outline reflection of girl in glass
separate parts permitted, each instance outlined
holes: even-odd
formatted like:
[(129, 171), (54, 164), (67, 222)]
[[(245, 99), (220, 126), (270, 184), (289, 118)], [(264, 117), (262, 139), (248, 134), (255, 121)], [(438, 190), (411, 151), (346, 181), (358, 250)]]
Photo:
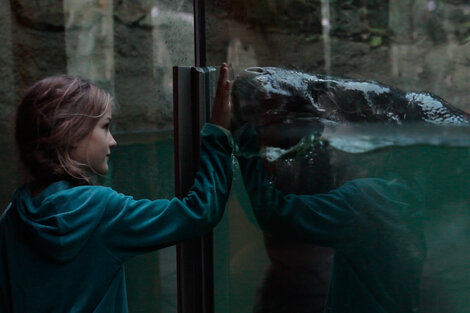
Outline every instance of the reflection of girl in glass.
[[(325, 307), (325, 312), (361, 312), (417, 312), (419, 305), (420, 282), (426, 251), (422, 225), (422, 206), (419, 187), (407, 179), (391, 174), (381, 177), (354, 179), (326, 193), (306, 194), (284, 193), (279, 190), (272, 178), (267, 173), (262, 159), (254, 156), (259, 147), (257, 134), (247, 123), (238, 138), (241, 152), (238, 158), (244, 180), (254, 212), (260, 225), (267, 237), (333, 248), (335, 252)], [(288, 312), (285, 305), (296, 308), (296, 312), (309, 312), (315, 300), (306, 288), (293, 289), (279, 284), (275, 287), (265, 285), (276, 281), (276, 275), (282, 274), (274, 269), (264, 286), (271, 294), (278, 293), (286, 300), (282, 304), (279, 298), (271, 298), (266, 293), (260, 299), (262, 303), (256, 303), (257, 312)], [(303, 277), (293, 277), (291, 287), (297, 285), (302, 286)], [(287, 255), (310, 258), (299, 252)], [(290, 289), (283, 291), (277, 290), (285, 287)], [(291, 295), (287, 299), (282, 293)]]

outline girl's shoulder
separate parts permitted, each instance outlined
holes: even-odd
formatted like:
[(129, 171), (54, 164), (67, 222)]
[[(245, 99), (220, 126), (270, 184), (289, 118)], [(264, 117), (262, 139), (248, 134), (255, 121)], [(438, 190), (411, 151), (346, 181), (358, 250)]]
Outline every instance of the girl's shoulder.
[(109, 200), (109, 199), (117, 196), (117, 192), (111, 188), (102, 186), (92, 185), (75, 186), (69, 182), (65, 181), (59, 181), (53, 183), (48, 186), (38, 195), (31, 198), (36, 205), (50, 203), (74, 203), (78, 204), (81, 203), (91, 205), (95, 205)]
[(89, 199), (96, 198), (96, 200), (104, 200), (110, 197), (118, 196), (118, 193), (114, 190), (112, 188), (98, 185), (90, 185), (76, 186), (70, 185), (67, 187), (59, 190), (52, 196), (59, 197), (68, 197), (80, 199), (83, 198)]

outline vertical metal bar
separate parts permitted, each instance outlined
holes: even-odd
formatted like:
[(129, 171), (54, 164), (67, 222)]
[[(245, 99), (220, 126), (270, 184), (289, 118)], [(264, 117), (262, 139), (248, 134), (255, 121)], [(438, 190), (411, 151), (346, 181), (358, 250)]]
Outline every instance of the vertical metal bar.
[[(200, 130), (209, 117), (210, 105), (215, 94), (216, 70), (212, 68), (182, 67), (174, 67), (174, 123), (175, 145), (175, 187), (177, 197), (184, 197), (192, 186), (199, 161)], [(214, 306), (212, 234), (210, 233), (202, 237), (184, 242), (177, 246), (178, 278), (178, 313), (214, 313)]]
[[(174, 101), (175, 167), (175, 188), (176, 196), (180, 198), (187, 194), (192, 184), (196, 170), (195, 157), (194, 152), (198, 146), (198, 142), (194, 138), (194, 128), (198, 126), (195, 122), (194, 117), (194, 93), (195, 89), (191, 81), (191, 67), (174, 67), (173, 79), (174, 81), (174, 89), (173, 93)], [(202, 304), (202, 297), (200, 293), (199, 283), (200, 279), (200, 266), (198, 262), (200, 251), (200, 239), (193, 239), (177, 245), (177, 272), (178, 294), (178, 312), (183, 313), (197, 313), (201, 312)]]
[(194, 32), (195, 54), (195, 62), (196, 67), (202, 67), (206, 66), (206, 45), (205, 22), (205, 0), (193, 0), (194, 10)]
[(192, 184), (191, 180), (184, 177), (192, 177), (195, 173), (194, 162), (192, 156), (192, 151), (194, 151), (194, 140), (192, 140), (192, 133), (184, 130), (193, 128), (193, 112), (192, 103), (193, 95), (191, 91), (191, 84), (190, 77), (191, 67), (173, 67), (173, 84), (174, 88), (173, 92), (174, 110), (174, 127), (175, 149), (175, 192), (177, 197), (183, 197), (188, 191)]
[[(203, 105), (206, 101), (200, 101), (207, 96), (198, 94), (201, 89), (197, 71), (192, 71), (188, 73), (186, 69), (179, 72), (184, 75), (185, 79), (178, 75), (178, 67), (174, 69), (175, 142), (176, 190), (179, 197), (185, 195), (190, 188), (189, 183), (193, 181), (199, 158), (199, 143), (200, 139), (199, 132), (202, 125), (207, 119), (205, 112), (207, 108)], [(212, 235), (207, 236), (182, 243), (177, 246), (178, 277), (178, 313), (213, 313), (213, 277), (207, 273), (212, 273), (212, 258)], [(194, 16), (194, 33), (195, 67), (206, 66), (205, 14), (204, 0), (193, 0)], [(183, 97), (184, 89), (187, 93), (191, 89), (191, 99), (184, 99), (185, 104), (183, 108), (179, 97)], [(187, 86), (177, 87), (178, 82)], [(183, 166), (190, 167), (184, 170)], [(189, 135), (187, 129), (191, 130)]]

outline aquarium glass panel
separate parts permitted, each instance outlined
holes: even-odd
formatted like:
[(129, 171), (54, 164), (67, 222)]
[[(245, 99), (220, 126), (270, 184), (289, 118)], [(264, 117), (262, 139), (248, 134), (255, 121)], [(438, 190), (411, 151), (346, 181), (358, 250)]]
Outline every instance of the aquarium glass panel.
[(417, 0), (396, 1), (264, 0), (239, 0), (235, 1), (210, 1), (206, 6), (207, 55), (209, 65), (227, 60), (232, 66), (232, 94), (233, 134), (236, 145), (234, 162), (235, 176), (226, 218), (215, 230), (215, 312), (466, 312), (470, 309), (467, 291), (470, 286), (468, 238), (470, 231), (470, 197), (467, 191), (470, 176), (467, 172), (470, 160), (470, 96), (469, 92), (470, 6), (464, 1), (439, 1)]

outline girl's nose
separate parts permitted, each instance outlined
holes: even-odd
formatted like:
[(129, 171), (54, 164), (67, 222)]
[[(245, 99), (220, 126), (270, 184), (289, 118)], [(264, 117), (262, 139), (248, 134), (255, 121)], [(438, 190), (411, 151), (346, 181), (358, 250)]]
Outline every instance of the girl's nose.
[(109, 145), (111, 148), (117, 145), (117, 143), (112, 134), (110, 132), (109, 141)]

